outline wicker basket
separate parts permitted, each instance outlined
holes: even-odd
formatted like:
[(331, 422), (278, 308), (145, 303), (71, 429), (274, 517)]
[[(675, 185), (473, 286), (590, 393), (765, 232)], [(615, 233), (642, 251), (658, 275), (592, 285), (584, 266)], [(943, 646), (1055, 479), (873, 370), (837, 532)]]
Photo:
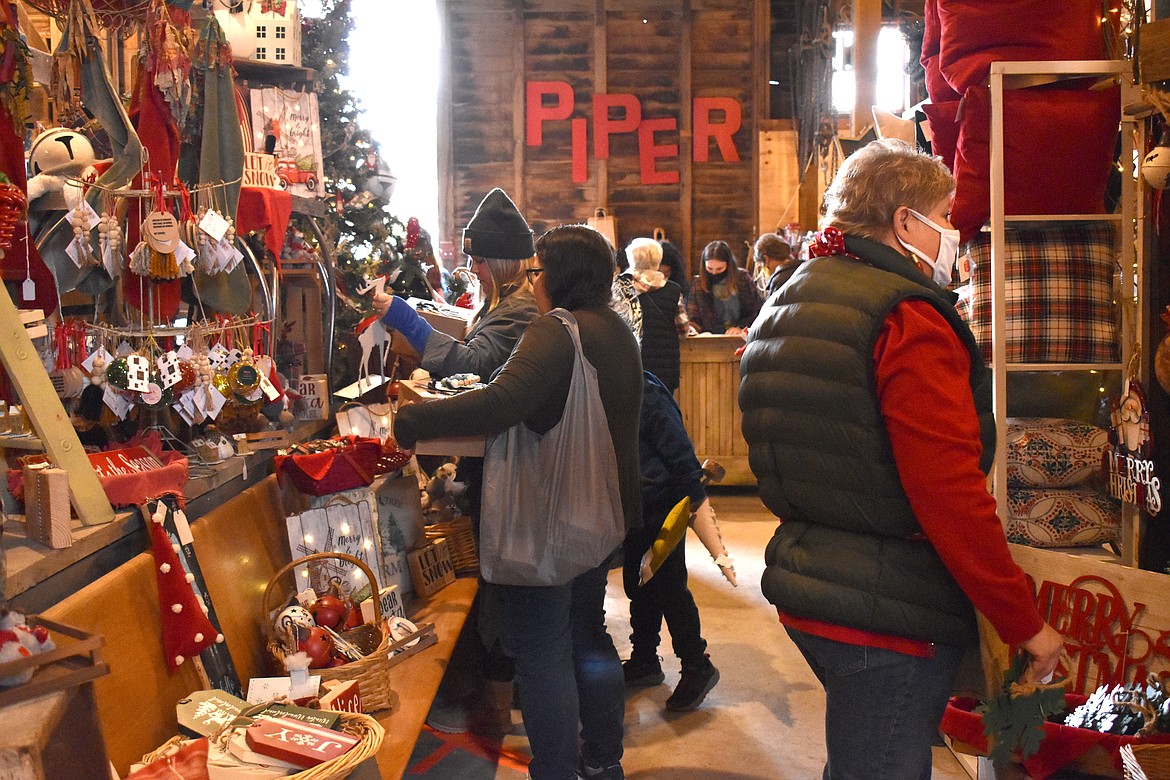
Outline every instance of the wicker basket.
[[(358, 744), (342, 755), (313, 767), (288, 776), (288, 780), (341, 780), (349, 776), (363, 761), (376, 754), (382, 743), (385, 733), (383, 727), (375, 720), (367, 715), (342, 712), (339, 730), (358, 738)], [(189, 741), (188, 737), (176, 736), (151, 753), (143, 757), (143, 763), (147, 764), (164, 759), (170, 754)], [(230, 729), (226, 729), (211, 739), (225, 738)]]
[[(1148, 744), (1132, 743), (1122, 747), (1123, 768), (1126, 780), (1163, 780), (1170, 777), (1170, 744)], [(1133, 770), (1130, 766), (1129, 757), (1133, 762)], [(1128, 758), (1126, 752), (1130, 754)]]
[(424, 526), (424, 537), (428, 542), (440, 538), (446, 538), (452, 563), (458, 576), (479, 576), (479, 564), (477, 543), (473, 530), (470, 516), (459, 516), (446, 520), (438, 520)]
[[(379, 600), (373, 598), (375, 618), (371, 625), (381, 634), (381, 641), (375, 650), (359, 660), (335, 667), (311, 670), (313, 675), (320, 675), (322, 682), (334, 680), (344, 681), (355, 680), (359, 682), (363, 711), (370, 712), (393, 708), (398, 701), (390, 686), (388, 650), (391, 638), (385, 630)], [(268, 618), (278, 603), (287, 603), (294, 593), (279, 586), (281, 579), (298, 568), (317, 561), (333, 558), (344, 560), (360, 568), (370, 582), (373, 592), (377, 590), (376, 580), (371, 570), (359, 558), (338, 552), (323, 552), (311, 554), (291, 562), (276, 572), (268, 584), (263, 597), (261, 614), (266, 621), (267, 647), (282, 674), (286, 651), (276, 635), (275, 627)]]

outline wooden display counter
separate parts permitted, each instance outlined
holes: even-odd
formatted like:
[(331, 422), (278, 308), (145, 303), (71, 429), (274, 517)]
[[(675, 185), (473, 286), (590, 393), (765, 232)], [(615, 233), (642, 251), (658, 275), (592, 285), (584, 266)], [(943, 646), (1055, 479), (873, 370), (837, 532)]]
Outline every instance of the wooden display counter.
[(755, 485), (756, 481), (748, 464), (748, 448), (742, 434), (742, 417), (738, 403), (740, 360), (735, 351), (745, 343), (741, 336), (704, 335), (684, 338), (680, 345), (680, 386), (677, 394), (685, 425), (700, 461), (710, 458), (720, 463), (728, 472), (721, 485)]

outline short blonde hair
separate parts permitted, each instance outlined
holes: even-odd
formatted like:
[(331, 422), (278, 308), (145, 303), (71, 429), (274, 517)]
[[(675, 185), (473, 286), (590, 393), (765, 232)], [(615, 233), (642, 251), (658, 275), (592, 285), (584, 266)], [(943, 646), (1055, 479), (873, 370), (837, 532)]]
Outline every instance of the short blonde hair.
[(847, 235), (859, 236), (881, 241), (891, 228), (895, 209), (904, 205), (924, 213), (955, 191), (955, 180), (940, 158), (922, 153), (903, 141), (886, 138), (870, 142), (845, 160), (825, 194), (820, 227), (835, 226)]
[(657, 270), (662, 260), (663, 252), (660, 243), (652, 238), (639, 237), (632, 240), (625, 249), (624, 253), (628, 263), (628, 267), (633, 270)]

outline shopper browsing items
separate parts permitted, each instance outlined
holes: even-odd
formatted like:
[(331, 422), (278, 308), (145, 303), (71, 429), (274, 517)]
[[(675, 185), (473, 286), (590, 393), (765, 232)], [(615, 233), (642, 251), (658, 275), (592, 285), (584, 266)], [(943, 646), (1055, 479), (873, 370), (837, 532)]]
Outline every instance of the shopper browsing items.
[[(537, 258), (527, 273), (533, 278), (534, 294), (542, 316), (533, 321), (509, 359), (486, 387), (428, 403), (399, 409), (394, 432), (401, 447), (412, 447), (418, 439), (458, 435), (489, 435), (487, 470), (497, 436), (511, 436), (514, 425), (545, 436), (580, 411), (567, 405), (576, 367), (596, 371), (596, 384), (615, 461), (611, 482), (600, 465), (567, 476), (589, 483), (577, 486), (576, 496), (596, 506), (616, 488), (624, 532), (641, 524), (637, 433), (642, 393), (642, 374), (638, 346), (628, 326), (609, 307), (615, 264), (613, 249), (599, 232), (581, 224), (554, 228), (537, 241)], [(625, 685), (620, 660), (604, 624), (604, 599), (610, 555), (567, 583), (537, 587), (520, 584), (495, 585), (501, 604), (501, 638), (505, 652), (515, 659), (521, 709), (533, 756), (529, 769), (534, 780), (575, 780), (578, 769), (588, 778), (623, 778), (621, 766)], [(540, 475), (504, 471), (502, 476), (523, 486), (526, 500), (559, 486), (528, 483)], [(580, 348), (575, 347), (571, 326), (557, 309), (566, 310), (579, 333)], [(604, 432), (579, 446), (590, 446), (608, 440)], [(486, 560), (481, 537), (481, 564)]]
[[(495, 187), (484, 197), (462, 234), (464, 251), (468, 258), (467, 267), (477, 280), (484, 300), (462, 342), (434, 329), (399, 296), (374, 296), (374, 307), (383, 313), (382, 322), (403, 333), (421, 357), (421, 367), (438, 380), (462, 373), (476, 374), (486, 381), (506, 360), (530, 322), (537, 317), (537, 306), (523, 265), (535, 255), (535, 239), (525, 219), (504, 191)], [(498, 648), (495, 603), (490, 594), (491, 585), (482, 585), (465, 627), (465, 636), (479, 635), (481, 643), (471, 640), (460, 645), (475, 655), (486, 683), (485, 695), (477, 703), (476, 692), (460, 690), (469, 683), (456, 675), (441, 689), (427, 723), (444, 732), (461, 732), (470, 728), (495, 736), (512, 731), (513, 663)], [(459, 464), (457, 481), (467, 486), (466, 499), (474, 524), (478, 527), (483, 459), (463, 457)]]
[(760, 278), (763, 296), (765, 301), (792, 276), (799, 264), (799, 258), (794, 256), (790, 245), (774, 233), (765, 233), (758, 238), (753, 249), (757, 266), (760, 270)]
[(678, 390), (680, 378), (680, 358), (679, 335), (675, 322), (682, 296), (681, 289), (659, 270), (663, 252), (661, 244), (652, 238), (634, 238), (623, 252), (628, 264), (627, 270), (619, 278), (627, 278), (636, 292), (642, 314), (642, 325), (640, 343), (644, 369), (652, 373), (672, 391)]
[(719, 670), (711, 663), (701, 631), (699, 612), (687, 583), (685, 540), (676, 546), (647, 583), (639, 584), (642, 557), (656, 540), (671, 509), (686, 496), (699, 513), (713, 513), (702, 484), (703, 473), (683, 423), (682, 415), (668, 388), (650, 373), (646, 371), (639, 434), (639, 450), (642, 478), (643, 526), (628, 534), (623, 548), (623, 583), (630, 605), (632, 652), (622, 668), (628, 689), (657, 685), (666, 679), (657, 652), (664, 617), (670, 631), (673, 648), (683, 667), (680, 682), (665, 704), (668, 711), (688, 711), (696, 709), (719, 680)]
[(707, 244), (703, 251), (699, 273), (692, 283), (687, 305), (687, 313), (691, 322), (699, 331), (717, 334), (740, 335), (751, 325), (759, 311), (762, 302), (758, 290), (747, 271), (741, 268), (726, 241), (716, 240)]
[(768, 302), (751, 330), (741, 364), (743, 429), (762, 500), (782, 521), (766, 549), (762, 590), (826, 691), (827, 779), (903, 780), (931, 776), (931, 748), (962, 653), (978, 641), (975, 608), (983, 614), (1007, 644), (1022, 647), (1031, 657), (1026, 678), (1038, 682), (1054, 672), (1062, 647), (1061, 637), (1038, 614), (1025, 575), (1011, 557), (984, 475), (994, 450), (989, 371), (970, 332), (954, 311), (954, 296), (939, 286), (956, 262), (957, 238), (947, 219), (955, 182), (942, 162), (890, 138), (870, 143), (846, 159), (825, 196), (825, 214), (808, 259)]
[(463, 247), (468, 259), (468, 267), (478, 280), (484, 301), (474, 318), (463, 341), (436, 330), (402, 298), (387, 294), (376, 295), (372, 302), (384, 325), (401, 333), (421, 357), (419, 364), (433, 376), (441, 378), (457, 373), (474, 373), (486, 378), (504, 362), (527, 326), (536, 317), (536, 308), (522, 263), (536, 254), (532, 232), (521, 213), (503, 190), (496, 187), (485, 196), (463, 232)]

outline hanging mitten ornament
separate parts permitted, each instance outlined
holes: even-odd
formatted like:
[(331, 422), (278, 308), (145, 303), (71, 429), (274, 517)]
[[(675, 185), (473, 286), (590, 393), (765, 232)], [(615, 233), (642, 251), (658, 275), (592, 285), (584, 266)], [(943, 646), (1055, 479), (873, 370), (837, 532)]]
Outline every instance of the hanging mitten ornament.
[(163, 525), (167, 512), (171, 511), (163, 500), (143, 507), (142, 514), (147, 520), (156, 567), (165, 660), (172, 674), (186, 659), (195, 655), (211, 645), (223, 642), (224, 638), (209, 620), (191, 585), (194, 578), (184, 570), (178, 556), (178, 544), (173, 545)]

